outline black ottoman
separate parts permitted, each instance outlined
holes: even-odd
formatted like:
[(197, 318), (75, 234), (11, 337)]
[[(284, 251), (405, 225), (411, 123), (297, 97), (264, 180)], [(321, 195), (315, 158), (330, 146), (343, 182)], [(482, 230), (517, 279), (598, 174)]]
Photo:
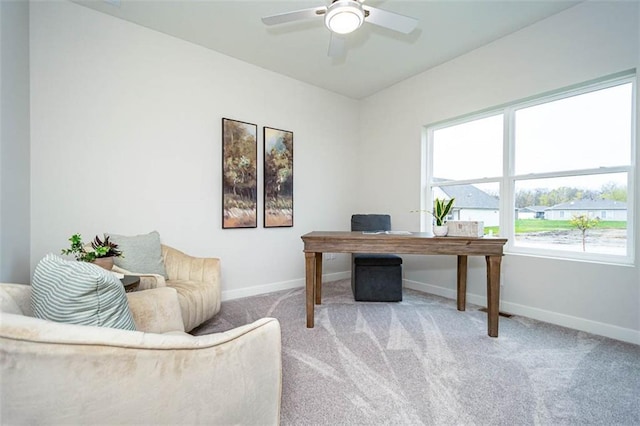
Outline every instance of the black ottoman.
[(402, 258), (396, 255), (382, 254), (356, 254), (353, 258), (353, 267), (352, 276), (356, 277), (352, 282), (352, 289), (355, 301), (394, 302), (402, 301)]

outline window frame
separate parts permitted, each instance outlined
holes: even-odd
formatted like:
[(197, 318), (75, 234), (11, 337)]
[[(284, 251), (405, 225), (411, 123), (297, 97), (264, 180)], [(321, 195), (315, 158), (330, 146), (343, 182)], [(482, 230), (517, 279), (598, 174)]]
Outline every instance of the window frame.
[[(467, 184), (498, 183), (500, 196), (499, 205), (499, 224), (501, 237), (508, 239), (504, 252), (510, 254), (614, 264), (633, 265), (635, 257), (635, 218), (636, 214), (635, 189), (637, 139), (636, 138), (637, 78), (635, 72), (628, 72), (617, 76), (583, 84), (518, 101), (426, 126), (423, 131), (423, 149), (421, 211), (429, 211), (433, 203), (433, 187), (440, 187)], [(631, 146), (628, 165), (521, 174), (515, 175), (515, 115), (518, 110), (617, 86), (631, 83)], [(589, 253), (543, 248), (519, 246), (515, 244), (515, 188), (518, 181), (590, 175), (604, 175), (614, 173), (627, 173), (627, 179), (627, 246), (626, 255), (620, 255), (601, 253)], [(434, 131), (497, 115), (503, 115), (503, 165), (502, 176), (492, 176), (475, 179), (450, 180), (433, 182)], [(430, 229), (430, 215), (424, 212), (421, 216), (421, 231)]]

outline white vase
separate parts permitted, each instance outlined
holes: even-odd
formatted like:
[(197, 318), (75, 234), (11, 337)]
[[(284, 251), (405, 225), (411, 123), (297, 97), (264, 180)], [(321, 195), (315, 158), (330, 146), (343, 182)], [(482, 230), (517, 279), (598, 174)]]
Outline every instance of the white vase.
[(445, 225), (433, 225), (433, 232), (434, 236), (438, 237), (442, 237), (446, 236), (448, 232), (448, 228), (447, 224), (443, 224)]

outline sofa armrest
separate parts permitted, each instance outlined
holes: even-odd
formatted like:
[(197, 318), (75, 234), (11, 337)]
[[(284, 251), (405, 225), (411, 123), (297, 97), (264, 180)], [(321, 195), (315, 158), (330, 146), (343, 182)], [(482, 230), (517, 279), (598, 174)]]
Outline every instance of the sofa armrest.
[(169, 280), (179, 280), (208, 282), (219, 287), (220, 275), (220, 259), (216, 258), (206, 258), (190, 256), (180, 251), (166, 245), (162, 245), (162, 254), (167, 274)]
[(167, 277), (166, 286), (176, 288), (183, 316), (183, 321), (186, 332), (191, 330), (213, 317), (221, 309), (221, 282), (220, 259), (216, 258), (206, 258), (191, 256), (166, 245), (161, 245), (163, 260)]
[(147, 290), (132, 292), (126, 294), (129, 306), (137, 331), (142, 331), (150, 333), (162, 333), (178, 331), (185, 332), (181, 310), (178, 299), (177, 291), (169, 286)]
[(31, 286), (29, 285), (12, 283), (2, 283), (0, 286), (0, 311), (11, 313), (21, 314), (29, 316), (33, 316), (33, 312), (30, 304), (31, 294)]
[(166, 283), (165, 279), (162, 275), (156, 274), (150, 274), (140, 273), (129, 271), (123, 268), (114, 265), (111, 272), (127, 275), (132, 275), (140, 277), (140, 283), (136, 290), (145, 290), (163, 287), (166, 287)]
[(195, 337), (188, 335), (164, 335), (57, 323), (11, 314), (1, 314), (0, 343), (2, 350), (0, 401), (3, 424), (59, 424), (63, 423), (92, 424), (107, 422), (117, 424), (279, 424), (282, 375), (280, 326), (277, 320), (268, 318), (222, 333)]

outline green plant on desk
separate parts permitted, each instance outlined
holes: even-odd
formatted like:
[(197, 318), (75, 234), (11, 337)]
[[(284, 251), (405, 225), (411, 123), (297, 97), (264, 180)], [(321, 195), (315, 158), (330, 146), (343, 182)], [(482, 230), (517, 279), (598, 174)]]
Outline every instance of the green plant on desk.
[(434, 209), (430, 214), (434, 217), (436, 222), (436, 226), (442, 226), (445, 224), (447, 216), (449, 215), (453, 207), (454, 202), (456, 198), (451, 198), (450, 200), (435, 198), (434, 203)]
[(442, 226), (446, 223), (446, 219), (452, 210), (455, 198), (451, 198), (450, 200), (435, 198), (434, 203), (434, 211), (426, 210), (413, 210), (410, 212), (426, 212), (434, 217), (436, 226)]

